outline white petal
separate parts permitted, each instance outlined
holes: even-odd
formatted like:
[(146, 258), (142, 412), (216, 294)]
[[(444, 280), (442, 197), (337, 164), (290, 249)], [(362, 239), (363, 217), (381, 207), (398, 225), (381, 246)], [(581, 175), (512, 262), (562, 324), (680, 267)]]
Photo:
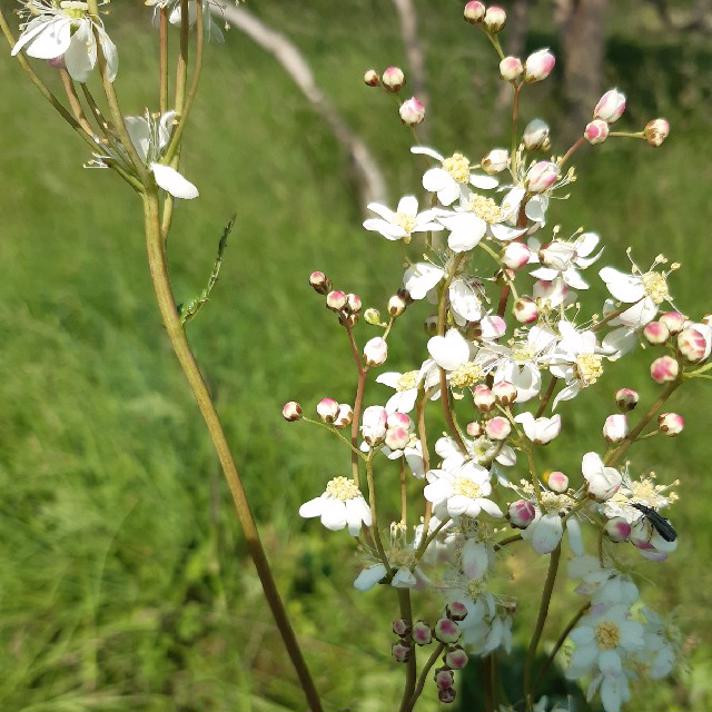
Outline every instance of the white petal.
[(144, 117), (138, 116), (127, 116), (124, 120), (125, 125), (133, 144), (141, 158), (145, 161), (147, 158), (150, 145), (150, 133), (148, 121)]
[(584, 556), (584, 549), (581, 528), (578, 520), (573, 517), (569, 517), (566, 522), (566, 526), (568, 537), (568, 541), (572, 551), (575, 556)]
[(98, 31), (99, 40), (102, 51), (106, 60), (106, 78), (113, 83), (117, 75), (119, 63), (118, 51), (115, 44), (111, 40), (106, 32), (101, 27)]
[(427, 346), (429, 354), (440, 367), (450, 371), (454, 370), (468, 361), (470, 354), (470, 345), (464, 338), (457, 329), (450, 329), (444, 337), (440, 336), (432, 337), (428, 342)]
[(486, 544), (470, 539), (465, 542), (462, 553), (462, 564), (464, 574), (471, 580), (481, 580), (485, 575), (488, 570), (489, 559)]
[(470, 174), (470, 184), (477, 188), (486, 190), (495, 188), (499, 185), (499, 181), (495, 177), (479, 174)]
[(321, 515), (323, 508), (323, 498), (320, 496), (301, 505), (299, 509), (299, 515), (304, 518), (313, 518)]
[(433, 149), (425, 146), (413, 146), (410, 150), (412, 154), (421, 155), (425, 155), (430, 157), (436, 160), (441, 162), (445, 160), (443, 156), (439, 153)]
[(411, 217), (416, 217), (418, 210), (418, 200), (413, 196), (404, 196), (399, 202), (397, 208), (397, 212)]
[(97, 47), (92, 25), (88, 22), (83, 22), (73, 35), (69, 47), (64, 55), (64, 61), (68, 72), (73, 79), (84, 84), (88, 79), (97, 62)]
[(451, 232), (448, 238), (448, 246), (455, 252), (464, 252), (472, 249), (479, 243), (486, 233), (487, 227), (487, 223), (482, 219), (471, 213), (462, 213), (451, 217), (445, 218), (441, 218), (440, 222)]
[[(45, 21), (32, 28), (28, 27), (29, 42), (25, 44), (27, 55), (38, 59), (54, 59), (63, 55), (69, 47), (71, 42), (71, 21), (67, 18), (61, 18), (49, 22)], [(16, 54), (22, 46), (23, 36), (12, 51)]]
[(347, 525), (346, 510), (346, 506), (342, 501), (331, 498), (324, 498), (321, 516), (321, 523), (328, 529), (335, 531), (343, 529)]
[(368, 591), (387, 575), (387, 568), (382, 564), (376, 564), (362, 570), (354, 581), (353, 584), (354, 588), (361, 591)]
[(435, 167), (426, 171), (422, 180), (423, 187), (430, 192), (439, 192), (443, 187), (449, 183), (454, 182), (449, 173), (440, 167)]
[(610, 267), (605, 267), (599, 271), (599, 275), (606, 285), (614, 298), (626, 303), (630, 303), (638, 301), (646, 294), (640, 277), (625, 273)]
[(400, 566), (391, 582), (391, 586), (398, 588), (413, 588), (417, 582), (415, 575), (411, 572), (409, 568), (405, 566)]
[(177, 198), (188, 199), (193, 199), (199, 197), (199, 191), (193, 184), (188, 181), (177, 171), (169, 166), (156, 163), (151, 163), (150, 168), (159, 187), (165, 190), (170, 194)]
[(432, 288), (439, 283), (445, 273), (443, 270), (428, 263), (422, 262), (410, 266), (406, 271), (404, 275), (404, 286), (410, 295), (415, 300), (423, 299)]

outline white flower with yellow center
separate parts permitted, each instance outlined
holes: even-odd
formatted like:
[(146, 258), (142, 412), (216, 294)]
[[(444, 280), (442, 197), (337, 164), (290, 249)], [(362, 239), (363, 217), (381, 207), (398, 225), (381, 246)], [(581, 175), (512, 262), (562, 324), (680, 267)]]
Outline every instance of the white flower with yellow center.
[(621, 484), (616, 493), (603, 504), (603, 512), (608, 518), (621, 517), (631, 525), (644, 517), (643, 513), (633, 505), (640, 504), (656, 510), (663, 510), (678, 499), (677, 494), (670, 491), (671, 487), (678, 485), (680, 481), (676, 481), (669, 485), (662, 485), (657, 483), (653, 472), (648, 476), (644, 476), (639, 480), (632, 480), (627, 472), (623, 472)]
[(377, 232), (389, 240), (403, 240), (407, 245), (411, 240), (414, 234), (439, 231), (444, 227), (434, 220), (439, 212), (434, 208), (418, 213), (418, 200), (413, 196), (404, 196), (399, 202), (395, 212), (380, 203), (373, 202), (368, 205), (368, 209), (377, 214), (380, 217), (364, 220), (363, 227), (367, 230)]
[(503, 517), (502, 513), (499, 507), (488, 498), (492, 491), (490, 480), (490, 472), (485, 468), (472, 462), (467, 462), (453, 471), (441, 470), (430, 470), (426, 475), (428, 483), (424, 490), (424, 497), (432, 503), (435, 515), (442, 519), (448, 517), (468, 516), (474, 518), (479, 516), (482, 510), (494, 517)]
[(368, 505), (357, 486), (352, 479), (341, 476), (337, 476), (328, 482), (323, 494), (301, 505), (299, 515), (304, 518), (320, 517), (323, 525), (328, 529), (335, 531), (348, 527), (349, 533), (353, 536), (357, 536), (363, 525), (370, 527), (372, 523), (371, 513)]
[(98, 62), (98, 45), (106, 60), (106, 77), (111, 83), (115, 80), (118, 68), (118, 53), (116, 47), (107, 34), (100, 19), (90, 15), (87, 3), (74, 0), (65, 0), (61, 2), (51, 2), (47, 0), (28, 0), (22, 13), (30, 19), (22, 25), (22, 32), (11, 52), (14, 56), (24, 49), (27, 55), (34, 58), (48, 60), (62, 59), (70, 76), (77, 82), (85, 83)]
[(422, 365), (420, 369), (406, 372), (385, 372), (377, 375), (376, 382), (394, 389), (395, 393), (388, 400), (385, 407), (388, 412), (410, 413), (414, 409), (420, 389), (423, 388), (430, 399), (435, 400), (441, 395), (438, 387), (439, 381), (439, 372), (433, 359), (427, 359)]
[[(560, 281), (567, 286), (576, 289), (588, 289), (589, 285), (583, 278), (579, 271), (590, 266), (600, 258), (603, 250), (592, 256), (591, 255), (599, 244), (600, 238), (596, 233), (586, 232), (570, 241), (556, 239), (538, 249), (535, 260), (540, 262), (542, 266), (529, 273), (537, 279), (546, 282), (553, 283)], [(533, 247), (533, 239), (528, 246)]]
[(455, 153), (447, 158), (431, 148), (420, 146), (411, 147), (412, 153), (431, 157), (440, 163), (439, 167), (429, 169), (423, 176), (423, 187), (428, 191), (437, 194), (438, 199), (443, 206), (450, 206), (457, 200), (467, 197), (469, 185), (482, 189), (492, 189), (497, 187), (498, 183), (497, 179), (489, 176), (472, 173), (472, 167), (468, 159), (462, 153)]

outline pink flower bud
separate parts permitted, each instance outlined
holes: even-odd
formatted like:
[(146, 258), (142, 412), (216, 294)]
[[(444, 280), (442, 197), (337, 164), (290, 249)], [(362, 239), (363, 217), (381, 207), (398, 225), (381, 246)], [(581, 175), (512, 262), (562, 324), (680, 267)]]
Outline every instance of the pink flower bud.
[(369, 406), (364, 411), (362, 417), (362, 433), (368, 445), (373, 445), (382, 441), (385, 437), (387, 430), (387, 419), (388, 415), (386, 409), (381, 406)]
[(602, 143), (607, 139), (610, 131), (608, 124), (604, 121), (600, 119), (595, 119), (587, 124), (584, 130), (584, 136), (590, 144), (595, 145)]
[(644, 135), (649, 145), (659, 148), (669, 135), (670, 129), (669, 122), (663, 118), (658, 118), (648, 122), (644, 129)]
[(670, 333), (666, 325), (660, 321), (652, 321), (645, 325), (643, 332), (644, 337), (650, 344), (657, 345), (665, 343), (670, 335)]
[(505, 149), (493, 149), (482, 159), (481, 164), (484, 171), (489, 175), (493, 175), (506, 169), (509, 164), (509, 151)]
[(449, 619), (449, 618), (444, 617), (439, 619), (435, 625), (435, 636), (439, 642), (447, 644), (455, 643), (460, 638), (461, 632), (459, 627), (456, 622)]
[(485, 425), (485, 431), (488, 438), (495, 441), (503, 441), (511, 434), (511, 425), (508, 419), (502, 416), (497, 416), (487, 421)]
[(450, 704), (454, 702), (456, 696), (456, 692), (453, 686), (445, 689), (438, 689), (438, 698), (440, 703), (445, 704)]
[(559, 175), (559, 168), (555, 163), (547, 161), (537, 161), (529, 170), (526, 176), (525, 183), (527, 190), (533, 193), (540, 193), (545, 191), (552, 187), (558, 179)]
[(488, 8), (487, 7), (484, 18), (484, 23), (487, 30), (491, 33), (497, 33), (501, 31), (506, 22), (507, 16), (505, 11), (503, 8), (496, 6), (492, 6)]
[(480, 384), (475, 387), (473, 395), (475, 406), (482, 412), (489, 412), (495, 404), (496, 399), (494, 394), (490, 388), (483, 384)]
[(639, 400), (639, 395), (637, 391), (629, 388), (620, 388), (615, 395), (616, 402), (620, 410), (625, 411), (630, 411), (635, 408)]
[(603, 428), (603, 435), (608, 442), (615, 443), (623, 441), (626, 437), (628, 435), (629, 429), (626, 417), (623, 413), (609, 415), (606, 419)]
[(333, 423), (337, 416), (339, 409), (339, 405), (336, 400), (327, 397), (320, 400), (316, 407), (317, 413), (322, 420), (327, 423)]
[(493, 385), (492, 391), (498, 403), (506, 407), (512, 404), (516, 400), (517, 394), (517, 388), (511, 383), (507, 381), (500, 381)]
[(403, 71), (399, 67), (393, 66), (389, 66), (384, 71), (381, 79), (384, 86), (389, 92), (397, 92), (401, 89), (405, 82), (405, 76)]
[(362, 301), (359, 295), (351, 293), (346, 295), (346, 307), (349, 311), (353, 313), (357, 313), (361, 310), (362, 306)]
[(353, 408), (348, 404), (340, 404), (337, 415), (333, 423), (336, 428), (344, 428), (351, 424), (353, 420)]
[(481, 423), (476, 421), (472, 421), (467, 424), (466, 429), (467, 434), (471, 437), (476, 438), (481, 436), (484, 432), (483, 427)]
[(411, 631), (411, 626), (404, 618), (394, 619), (392, 626), (393, 633), (402, 638), (405, 638), (409, 636)]
[(334, 290), (327, 293), (326, 304), (329, 309), (336, 311), (340, 311), (346, 306), (347, 300), (346, 294), (342, 291), (338, 290)]
[(685, 422), (682, 415), (675, 413), (663, 413), (658, 416), (658, 424), (661, 432), (669, 436), (675, 436), (681, 433), (684, 428)]
[(405, 300), (400, 295), (396, 294), (396, 295), (391, 296), (388, 302), (388, 311), (390, 316), (397, 317), (401, 315), (405, 311), (407, 304)]
[(651, 365), (650, 370), (651, 377), (655, 382), (660, 384), (675, 381), (679, 373), (679, 364), (675, 359), (669, 356), (663, 356), (654, 360)]
[(444, 690), (452, 688), (454, 684), (454, 674), (451, 669), (443, 667), (435, 670), (434, 679), (438, 690)]
[(387, 420), (387, 428), (395, 428), (399, 427), (409, 429), (412, 424), (410, 416), (405, 413), (395, 412), (388, 415)]
[(528, 324), (536, 322), (539, 316), (538, 308), (535, 301), (528, 297), (521, 297), (515, 301), (512, 311), (515, 318), (519, 323)]
[(377, 72), (373, 69), (368, 69), (365, 73), (363, 78), (364, 82), (367, 86), (373, 87), (378, 86), (380, 82), (380, 78)]
[(406, 447), (410, 439), (410, 434), (407, 429), (400, 427), (388, 428), (385, 438), (385, 445), (392, 450), (400, 450)]
[(320, 294), (327, 294), (331, 288), (331, 282), (323, 272), (319, 271), (315, 271), (310, 274), (309, 281), (310, 284), (315, 291)]
[(528, 263), (531, 256), (531, 252), (526, 244), (517, 241), (508, 243), (504, 251), (502, 259), (503, 264), (509, 268), (515, 270), (519, 269)]
[(288, 401), (283, 407), (282, 411), (282, 415), (286, 421), (293, 422), (301, 419), (303, 413), (301, 405), (295, 401)]
[(536, 510), (532, 502), (522, 499), (513, 502), (509, 505), (508, 512), (508, 517), (510, 522), (515, 528), (524, 529), (528, 527), (534, 520), (536, 516)]
[(618, 120), (624, 112), (626, 107), (626, 96), (616, 89), (612, 89), (605, 92), (598, 101), (594, 109), (593, 115), (594, 119), (600, 119), (610, 124)]
[(525, 80), (528, 82), (537, 82), (545, 79), (552, 73), (556, 61), (554, 55), (547, 49), (539, 50), (531, 54), (527, 59), (525, 65)]
[(605, 526), (605, 531), (610, 540), (616, 543), (619, 543), (625, 541), (630, 537), (632, 529), (631, 525), (622, 517), (614, 517), (607, 522)]
[(541, 149), (546, 150), (550, 147), (550, 128), (542, 119), (534, 119), (526, 125), (523, 134), (523, 140), (525, 147), (528, 151), (532, 151)]
[(557, 471), (549, 472), (545, 479), (545, 481), (549, 489), (556, 493), (562, 494), (568, 490), (569, 483), (569, 479), (563, 472)]
[(420, 100), (415, 97), (411, 97), (411, 98), (402, 103), (399, 109), (399, 114), (402, 121), (405, 125), (413, 127), (418, 125), (423, 122), (426, 114), (426, 110), (425, 106)]
[(459, 646), (454, 646), (447, 651), (445, 655), (445, 664), (453, 670), (461, 670), (465, 668), (469, 659), (467, 653)]
[(431, 644), (433, 638), (431, 627), (424, 621), (420, 620), (415, 622), (413, 626), (412, 635), (414, 642), (420, 646)]
[(387, 360), (388, 351), (387, 342), (381, 337), (374, 337), (365, 344), (363, 352), (366, 364), (369, 367), (380, 366)]
[(513, 81), (519, 78), (525, 70), (521, 60), (517, 57), (513, 56), (508, 56), (500, 61), (499, 68), (501, 78), (507, 81)]
[(663, 313), (658, 320), (667, 327), (670, 333), (674, 335), (683, 330), (687, 321), (687, 317), (676, 311), (671, 311)]
[(446, 616), (451, 620), (457, 622), (464, 620), (468, 614), (468, 610), (464, 603), (457, 601), (446, 603)]
[(412, 650), (411, 644), (401, 640), (393, 644), (392, 649), (392, 655), (396, 662), (403, 663), (407, 662), (410, 658)]
[(466, 21), (472, 24), (481, 23), (485, 16), (486, 10), (485, 4), (476, 0), (472, 0), (466, 4), (464, 10), (464, 17)]
[(689, 326), (679, 333), (677, 339), (678, 348), (684, 357), (691, 362), (695, 362), (703, 360), (709, 353), (707, 341), (701, 332), (693, 326)]

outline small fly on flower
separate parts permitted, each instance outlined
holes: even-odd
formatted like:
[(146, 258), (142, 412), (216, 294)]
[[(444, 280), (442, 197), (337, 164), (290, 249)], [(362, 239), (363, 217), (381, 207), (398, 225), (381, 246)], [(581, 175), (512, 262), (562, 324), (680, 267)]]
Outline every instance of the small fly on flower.
[(640, 511), (665, 541), (672, 542), (677, 539), (677, 532), (668, 520), (660, 514), (655, 509), (640, 503), (631, 503), (632, 506)]

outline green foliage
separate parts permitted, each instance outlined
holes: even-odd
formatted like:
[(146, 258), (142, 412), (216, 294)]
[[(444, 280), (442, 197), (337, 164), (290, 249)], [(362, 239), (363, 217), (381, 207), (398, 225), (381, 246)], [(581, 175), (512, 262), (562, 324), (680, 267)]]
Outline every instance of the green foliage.
[[(260, 594), (208, 439), (162, 334), (147, 275), (139, 203), (112, 174), (83, 170), (84, 144), (58, 123), (8, 56), (0, 64), (3, 101), (0, 149), (3, 278), (0, 284), (0, 662), (0, 709), (10, 712), (272, 712), (302, 708), (301, 697)], [(235, 31), (223, 47), (210, 47), (202, 90), (188, 131), (183, 165), (202, 192), (201, 200), (178, 204), (169, 249), (178, 297), (197, 293), (213, 263), (215, 226), (237, 209), (239, 237), (232, 246), (211, 306), (191, 327), (191, 338), (217, 398), (279, 579), (329, 709), (371, 712), (393, 709), (401, 683), (389, 659), (389, 627), (395, 604), (386, 590), (353, 596), (349, 586), (356, 569), (348, 539), (296, 518), (296, 507), (348, 464), (348, 455), (324, 433), (281, 421), (281, 403), (297, 397), (309, 411), (323, 394), (350, 401), (354, 388), (347, 343), (305, 281), (311, 269), (324, 269), (338, 286), (361, 293), (366, 305), (381, 307), (400, 279), (397, 247), (363, 231), (346, 160), (325, 126), (272, 59)], [(629, 95), (633, 122), (662, 112), (672, 120), (673, 134), (662, 150), (612, 141), (577, 160), (582, 175), (570, 199), (553, 208), (565, 230), (595, 229), (605, 237), (608, 259), (623, 264), (628, 243), (643, 265), (661, 251), (684, 264), (672, 283), (680, 308), (697, 313), (710, 309), (708, 124), (697, 92), (697, 114), (686, 102), (710, 58), (683, 38), (642, 36), (627, 24), (616, 29), (606, 77)], [(642, 564), (644, 594), (659, 610), (677, 612), (687, 658), (678, 676), (646, 695), (645, 712), (703, 712), (712, 706), (709, 610), (712, 578), (704, 562), (710, 557), (709, 395), (693, 386), (671, 404), (688, 416), (688, 430), (676, 441), (653, 441), (633, 455), (635, 469), (656, 469), (664, 482), (681, 477), (681, 500), (672, 517), (682, 537), (679, 552), (664, 565)], [(255, 10), (296, 40), (340, 110), (373, 147), (396, 194), (416, 189), (420, 167), (408, 154), (410, 135), (398, 125), (392, 104), (360, 84), (364, 68), (405, 61), (391, 5), (379, 0), (343, 4), (316, 0), (309, 3), (254, 2)], [(477, 155), (507, 140), (507, 111), (490, 118), (497, 85), (494, 56), (459, 16), (461, 3), (420, 4), (433, 101), (429, 120), (435, 146)], [(109, 25), (122, 54), (119, 87), (125, 112), (139, 114), (157, 91), (149, 82), (157, 57), (147, 9), (115, 2)], [(607, 375), (607, 387), (561, 407), (577, 449), (550, 452), (560, 468), (575, 475), (581, 451), (601, 446), (599, 416), (610, 412), (614, 387), (637, 387), (648, 401), (655, 391), (646, 376), (647, 352)], [(521, 551), (511, 551), (507, 574), (526, 590), (537, 590), (546, 566)], [(392, 366), (413, 367), (422, 342), (418, 327), (394, 331)], [(555, 92), (542, 85), (524, 93), (524, 119), (555, 114)], [(574, 598), (558, 597), (544, 639), (555, 640)], [(684, 52), (686, 66), (660, 60), (663, 46)], [(536, 22), (536, 44), (553, 44), (548, 23)], [(521, 618), (532, 621), (535, 601), (521, 601)], [(385, 396), (378, 386), (367, 394), (367, 403)], [(396, 468), (380, 476), (396, 481)], [(604, 296), (596, 283), (591, 298)]]

